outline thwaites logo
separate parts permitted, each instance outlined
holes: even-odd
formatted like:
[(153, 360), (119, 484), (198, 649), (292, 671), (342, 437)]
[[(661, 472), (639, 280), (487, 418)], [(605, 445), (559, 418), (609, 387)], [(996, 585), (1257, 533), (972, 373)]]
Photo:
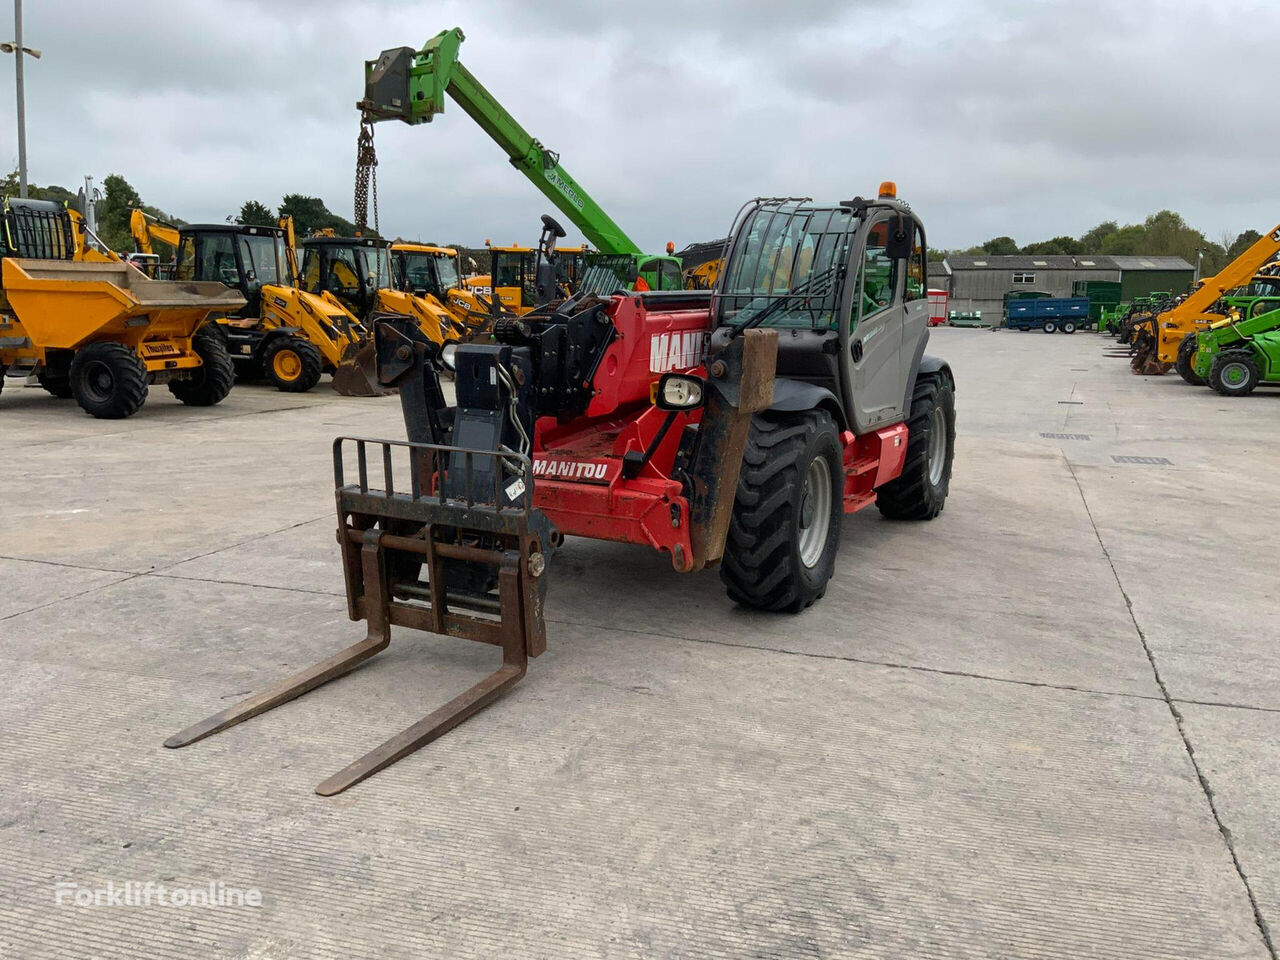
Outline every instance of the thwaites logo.
[(533, 462), (533, 474), (535, 478), (549, 478), (589, 481), (606, 481), (609, 462), (581, 461), (558, 459), (535, 458)]
[(706, 342), (706, 331), (676, 331), (669, 333), (656, 334), (651, 337), (650, 348), (650, 373), (661, 373), (698, 366), (703, 361)]

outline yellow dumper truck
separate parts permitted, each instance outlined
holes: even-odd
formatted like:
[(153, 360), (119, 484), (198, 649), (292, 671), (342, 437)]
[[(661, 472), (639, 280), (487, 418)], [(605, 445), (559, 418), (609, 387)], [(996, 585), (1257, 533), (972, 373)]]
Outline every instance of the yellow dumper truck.
[(172, 394), (187, 405), (208, 406), (224, 400), (235, 380), (225, 338), (210, 317), (239, 309), (245, 303), (241, 294), (217, 282), (178, 282), (153, 280), (113, 255), (86, 256), (72, 213), (50, 201), (5, 199), (0, 222), (0, 379), (33, 377), (54, 397), (74, 398), (84, 411), (98, 418), (117, 419), (133, 415), (145, 401), (150, 384), (165, 383)]

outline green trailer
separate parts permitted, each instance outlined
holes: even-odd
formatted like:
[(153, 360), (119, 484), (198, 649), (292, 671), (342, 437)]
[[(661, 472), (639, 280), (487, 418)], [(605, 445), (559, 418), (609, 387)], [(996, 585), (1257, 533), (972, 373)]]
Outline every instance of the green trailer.
[(1073, 283), (1072, 297), (1087, 297), (1091, 303), (1089, 320), (1101, 329), (1102, 314), (1104, 310), (1117, 308), (1121, 301), (1121, 283), (1116, 281), (1092, 280), (1078, 280)]

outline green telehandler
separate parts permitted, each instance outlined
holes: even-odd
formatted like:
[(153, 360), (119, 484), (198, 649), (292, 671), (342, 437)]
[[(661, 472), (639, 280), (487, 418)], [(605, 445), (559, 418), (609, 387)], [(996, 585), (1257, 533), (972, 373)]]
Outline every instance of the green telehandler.
[(537, 187), (581, 232), (597, 252), (587, 256), (587, 270), (577, 290), (606, 296), (620, 289), (655, 290), (680, 290), (684, 285), (680, 260), (670, 254), (673, 247), (669, 243), (667, 255), (646, 254), (565, 170), (558, 155), (529, 134), (457, 58), (465, 34), (457, 28), (440, 32), (420, 49), (401, 47), (384, 50), (377, 60), (366, 62), (365, 98), (356, 105), (363, 112), (358, 153), (362, 160), (357, 172), (357, 224), (363, 219), (359, 183), (367, 183), (376, 161), (373, 145), (373, 123), (397, 119), (412, 125), (428, 122), (445, 110), (446, 93), (507, 153), (510, 163)]
[(1260, 384), (1280, 384), (1280, 308), (1243, 318), (1235, 311), (1226, 319), (1213, 324), (1209, 329), (1198, 334), (1194, 358), (1194, 371), (1205, 383), (1222, 396), (1247, 396)]

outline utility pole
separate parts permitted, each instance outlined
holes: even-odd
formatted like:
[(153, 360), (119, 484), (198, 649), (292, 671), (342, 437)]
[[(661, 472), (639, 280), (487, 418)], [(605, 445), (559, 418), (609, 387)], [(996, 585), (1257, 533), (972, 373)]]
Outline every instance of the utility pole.
[(11, 42), (0, 42), (0, 52), (13, 53), (16, 59), (17, 130), (18, 136), (19, 182), (20, 197), (25, 199), (28, 195), (25, 122), (24, 87), (24, 55), (30, 55), (39, 60), (42, 51), (23, 46), (22, 27), (22, 0), (14, 0), (15, 20), (15, 40)]

